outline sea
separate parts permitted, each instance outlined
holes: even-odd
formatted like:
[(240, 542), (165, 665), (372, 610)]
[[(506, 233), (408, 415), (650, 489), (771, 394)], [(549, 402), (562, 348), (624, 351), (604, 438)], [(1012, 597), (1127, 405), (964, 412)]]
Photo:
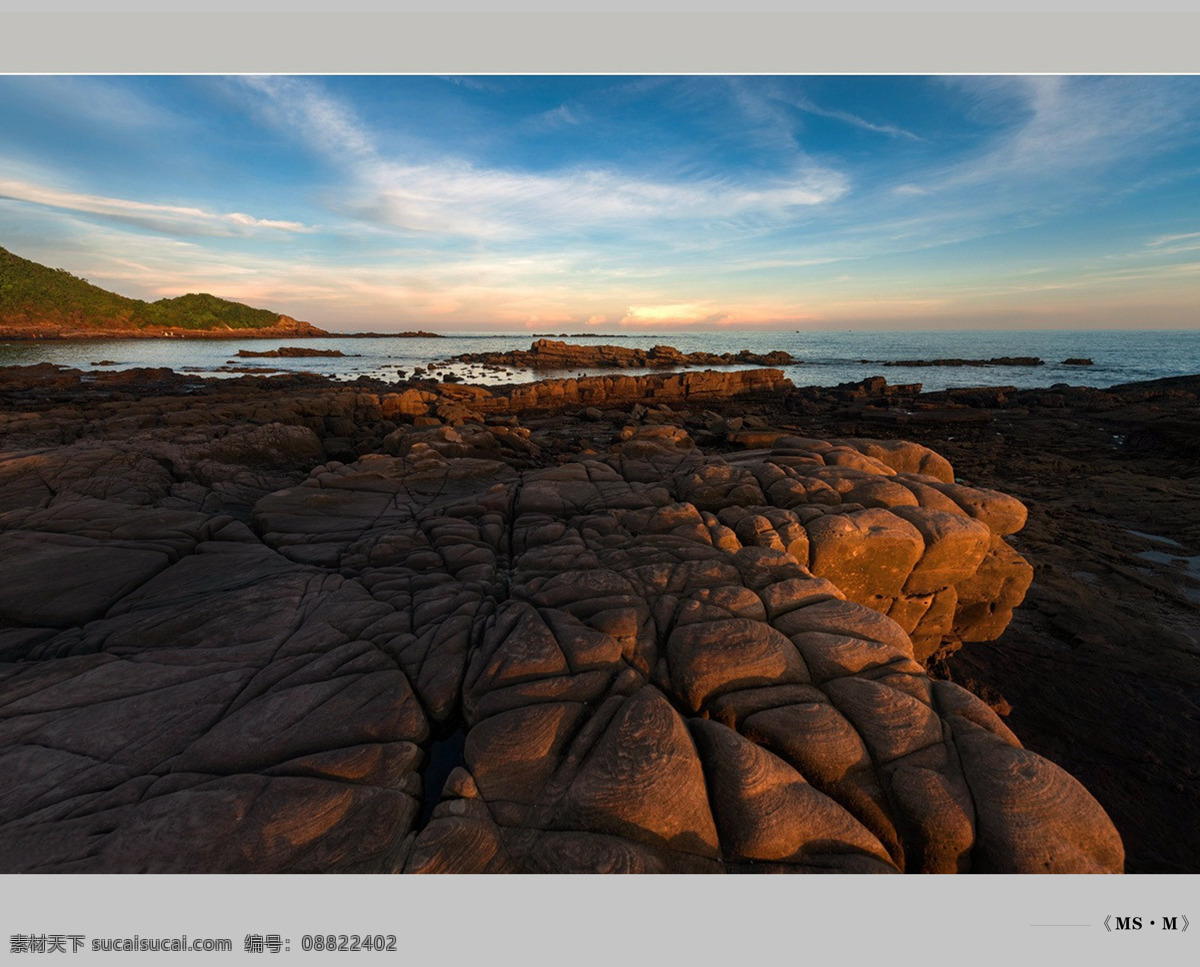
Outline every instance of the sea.
[[(820, 331), (732, 331), (598, 334), (540, 333), (510, 334), (452, 334), (441, 338), (341, 337), (275, 341), (260, 339), (149, 339), (19, 342), (0, 342), (0, 366), (50, 362), (92, 373), (141, 367), (162, 367), (206, 377), (238, 377), (248, 368), (287, 372), (309, 372), (348, 382), (362, 375), (392, 382), (412, 375), (417, 367), (479, 385), (523, 382), (552, 377), (644, 373), (648, 370), (498, 370), (449, 361), (457, 354), (528, 349), (535, 338), (551, 338), (577, 344), (606, 344), (645, 349), (667, 344), (685, 352), (787, 351), (802, 362), (781, 368), (797, 386), (834, 386), (882, 374), (891, 384), (921, 383), (926, 391), (977, 386), (1047, 387), (1056, 384), (1099, 387), (1180, 375), (1200, 374), (1200, 328), (1187, 330)], [(882, 366), (886, 362), (951, 358), (986, 359), (999, 357), (1040, 357), (1045, 363), (1034, 366)], [(237, 358), (238, 350), (264, 351), (284, 346), (340, 350), (345, 356), (265, 359)], [(1069, 358), (1092, 359), (1092, 365), (1066, 365)]]

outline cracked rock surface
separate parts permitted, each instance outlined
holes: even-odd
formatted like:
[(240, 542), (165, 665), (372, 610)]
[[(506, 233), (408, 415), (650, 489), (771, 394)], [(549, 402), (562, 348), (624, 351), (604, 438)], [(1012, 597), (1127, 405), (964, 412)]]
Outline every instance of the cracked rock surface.
[[(948, 461), (918, 444), (757, 432), (725, 456), (702, 452), (680, 426), (626, 426), (603, 446), (557, 445), (506, 420), (425, 426), (358, 393), (279, 408), (216, 402), (114, 405), (92, 424), (16, 414), (0, 455), (0, 761), (8, 778), (0, 798), (0, 868), (7, 872), (147, 871), (546, 872), (601, 871), (1098, 872), (1122, 869), (1122, 844), (1103, 810), (1074, 778), (1020, 744), (989, 706), (953, 683), (929, 679), (923, 661), (958, 642), (994, 640), (1028, 589), (1031, 569), (1004, 539), (1024, 524), (1025, 507), (1001, 493), (957, 484)], [(439, 789), (423, 781), (440, 740), (458, 734), (462, 751)], [(372, 419), (377, 447), (341, 462), (328, 456)]]

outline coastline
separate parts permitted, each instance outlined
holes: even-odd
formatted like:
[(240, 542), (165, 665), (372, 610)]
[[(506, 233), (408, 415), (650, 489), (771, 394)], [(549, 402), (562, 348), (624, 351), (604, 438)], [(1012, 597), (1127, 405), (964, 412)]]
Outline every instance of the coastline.
[(281, 315), (275, 325), (256, 327), (191, 328), (175, 326), (145, 326), (123, 325), (103, 327), (96, 325), (80, 326), (76, 321), (17, 321), (8, 317), (0, 326), (0, 341), (23, 342), (87, 342), (105, 340), (178, 338), (183, 339), (292, 338), (326, 337), (331, 334), (308, 323)]
[(234, 330), (223, 331), (179, 330), (156, 330), (151, 332), (124, 330), (107, 330), (98, 332), (70, 331), (65, 332), (19, 331), (0, 333), (0, 341), (20, 343), (62, 342), (85, 343), (112, 340), (130, 340), (176, 338), (181, 339), (218, 339), (267, 338), (290, 339), (325, 338), (327, 334), (300, 333), (288, 331)]
[(365, 332), (361, 333), (332, 333), (313, 327), (302, 329), (291, 327), (256, 329), (237, 329), (205, 330), (174, 328), (147, 330), (142, 329), (78, 330), (42, 329), (32, 327), (28, 329), (0, 329), (0, 342), (71, 342), (82, 343), (111, 340), (176, 338), (181, 339), (231, 340), (250, 338), (257, 339), (298, 339), (335, 338), (358, 339), (407, 338), (446, 338), (440, 334), (423, 331), (411, 331), (388, 333)]
[[(572, 376), (641, 373), (703, 367), (779, 367), (798, 385), (832, 386), (885, 374), (892, 384), (921, 384), (926, 391), (984, 383), (1030, 389), (1061, 383), (1096, 387), (1200, 371), (1200, 334), (1188, 332), (1156, 333), (1139, 338), (1135, 332), (1047, 333), (1025, 336), (1015, 332), (949, 335), (890, 333), (877, 338), (866, 333), (756, 334), (729, 344), (721, 334), (689, 335), (671, 341), (650, 333), (618, 342), (611, 353), (601, 347), (610, 341), (601, 336), (552, 354), (530, 353), (528, 337), (476, 333), (429, 338), (414, 333), (405, 338), (366, 334), (299, 339), (229, 338), (155, 338), (0, 342), (0, 365), (19, 365), (45, 361), (85, 369), (170, 366), (185, 373), (224, 374), (229, 352), (298, 346), (338, 349), (350, 359), (337, 363), (283, 364), (281, 370), (316, 372), (347, 382), (362, 376), (389, 381), (408, 375), (484, 385)], [(988, 359), (1034, 355), (1046, 361), (1042, 366), (881, 366), (860, 361), (875, 354), (883, 361), (953, 357)], [(473, 357), (514, 362), (455, 362), (466, 352)], [(544, 356), (537, 366), (525, 365), (525, 356)], [(1093, 359), (1093, 365), (1067, 365), (1083, 356)], [(729, 347), (747, 347), (754, 363)], [(667, 347), (656, 350), (664, 341), (677, 348), (680, 359)]]
[[(1129, 872), (1194, 872), (1200, 869), (1200, 848), (1188, 846), (1200, 746), (1192, 728), (1194, 690), (1200, 683), (1200, 652), (1193, 632), (1200, 603), (1192, 570), (1200, 553), (1200, 487), (1195, 483), (1200, 451), (1196, 409), (1200, 396), (1200, 375), (1099, 389), (1055, 386), (1032, 391), (998, 387), (923, 393), (878, 378), (834, 388), (789, 387), (780, 374), (744, 376), (735, 399), (729, 374), (562, 380), (485, 389), (427, 381), (340, 383), (309, 375), (212, 381), (160, 369), (87, 374), (46, 365), (0, 370), (5, 452), (29, 452), (76, 433), (87, 439), (89, 414), (101, 413), (111, 440), (130, 435), (157, 401), (183, 397), (205, 406), (265, 409), (287, 423), (312, 400), (323, 400), (331, 415), (300, 420), (319, 440), (318, 450), (284, 453), (284, 463), (353, 462), (373, 453), (397, 452), (386, 443), (405, 424), (448, 441), (455, 425), (486, 424), (498, 430), (519, 414), (521, 427), (496, 438), (528, 466), (549, 466), (581, 435), (600, 453), (631, 426), (652, 434), (677, 424), (707, 453), (733, 455), (770, 444), (783, 433), (805, 437), (903, 439), (929, 447), (951, 461), (960, 480), (1017, 496), (1029, 510), (1028, 522), (1011, 543), (1034, 567), (1034, 583), (1002, 636), (995, 642), (968, 645), (929, 662), (932, 678), (960, 682), (1003, 716), (1027, 748), (1049, 758), (1080, 780), (1111, 816), (1124, 841)], [(396, 396), (394, 418), (365, 424), (354, 417), (365, 393)], [(168, 426), (205, 428), (171, 403)], [(264, 488), (292, 479), (267, 468)]]

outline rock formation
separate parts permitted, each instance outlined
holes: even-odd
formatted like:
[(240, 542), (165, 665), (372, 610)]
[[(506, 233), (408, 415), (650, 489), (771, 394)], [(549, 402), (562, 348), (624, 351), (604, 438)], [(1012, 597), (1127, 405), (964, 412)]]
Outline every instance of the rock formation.
[(611, 345), (578, 345), (550, 339), (537, 339), (527, 351), (489, 352), (454, 356), (456, 362), (478, 363), (519, 368), (558, 370), (607, 368), (679, 368), (701, 366), (746, 364), (764, 366), (790, 365), (800, 362), (781, 349), (761, 355), (745, 349), (735, 353), (682, 352), (671, 346), (656, 346), (648, 350)]
[[(0, 755), (9, 781), (0, 806), (0, 871), (205, 871), (1120, 871), (1123, 845), (1099, 804), (1066, 772), (1025, 749), (987, 705), (956, 685), (928, 678), (921, 660), (960, 641), (994, 639), (1029, 586), (1029, 567), (1004, 539), (1024, 524), (1025, 507), (1006, 495), (956, 483), (950, 463), (926, 447), (898, 441), (819, 440), (768, 427), (725, 428), (726, 453), (703, 452), (684, 428), (666, 422), (669, 404), (780, 388), (780, 373), (558, 381), (496, 394), (476, 387), (425, 385), (385, 394), (298, 377), (218, 386), (154, 371), (89, 378), (47, 367), (0, 374)], [(580, 423), (532, 432), (520, 422), (538, 408), (627, 405), (635, 398), (644, 415), (602, 440), (581, 440)], [(464, 750), (441, 789), (425, 784), (431, 758), (457, 734)]]

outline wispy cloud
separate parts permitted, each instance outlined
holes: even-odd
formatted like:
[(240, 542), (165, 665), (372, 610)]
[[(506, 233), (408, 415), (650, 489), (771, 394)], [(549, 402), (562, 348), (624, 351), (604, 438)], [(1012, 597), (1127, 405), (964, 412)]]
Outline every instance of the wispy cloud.
[(919, 142), (926, 140), (912, 132), (895, 125), (873, 122), (850, 112), (839, 110), (822, 108), (805, 97), (788, 99), (789, 103), (799, 111), (816, 116), (840, 121), (860, 129), (897, 138), (901, 138)]
[(579, 108), (573, 108), (569, 105), (564, 103), (555, 108), (543, 112), (530, 119), (527, 126), (532, 129), (559, 130), (570, 127), (577, 126), (582, 123), (582, 119), (579, 115)]
[[(1062, 221), (1114, 204), (1135, 178), (1148, 193), (1168, 180), (1145, 178), (1146, 165), (1196, 136), (1200, 123), (1200, 87), (1192, 79), (1060, 77), (939, 78), (935, 83), (951, 94), (954, 110), (970, 117), (969, 136), (959, 135), (962, 146), (923, 159), (920, 166), (901, 170), (890, 184), (884, 182), (875, 193), (859, 192), (850, 206), (850, 217), (824, 235), (833, 251), (875, 255), (940, 248)], [(1166, 241), (1159, 250), (1167, 255)]]
[(780, 220), (797, 207), (822, 205), (844, 196), (849, 184), (843, 173), (816, 164), (800, 165), (786, 174), (745, 176), (736, 179), (724, 174), (660, 181), (610, 167), (590, 167), (548, 172), (534, 172), (479, 165), (454, 157), (413, 160), (385, 156), (353, 110), (305, 79), (268, 77), (247, 79), (246, 85), (266, 98), (278, 121), (323, 154), (339, 160), (350, 183), (341, 192), (335, 209), (350, 217), (411, 232), (433, 232), (469, 238), (512, 239), (546, 235), (577, 235), (598, 226), (658, 221), (711, 223), (731, 219)]
[(369, 131), (350, 106), (328, 95), (314, 82), (299, 78), (278, 76), (250, 76), (239, 79), (245, 87), (261, 96), (257, 106), (264, 109), (276, 126), (301, 139), (327, 156), (351, 161), (374, 159), (376, 155), (374, 140)]
[(738, 131), (737, 136), (753, 138), (756, 143), (771, 151), (793, 159), (793, 164), (807, 161), (796, 134), (796, 123), (772, 84), (764, 85), (755, 79), (731, 77), (725, 79), (726, 89), (741, 115), (746, 131)]
[(1003, 123), (982, 152), (957, 164), (955, 170), (940, 172), (938, 177), (951, 184), (972, 184), (1023, 179), (1027, 185), (1075, 183), (1095, 184), (1079, 176), (1144, 154), (1149, 143), (1159, 152), (1190, 129), (1194, 135), (1197, 94), (1195, 86), (1143, 82), (1149, 79), (1038, 76), (1032, 77), (957, 79), (951, 82), (984, 105), (1004, 98)]
[(1160, 236), (1149, 241), (1147, 245), (1151, 247), (1158, 247), (1166, 245), (1174, 245), (1177, 243), (1196, 239), (1200, 239), (1200, 232), (1191, 232), (1193, 233), (1173, 234)]
[(242, 236), (263, 230), (296, 233), (314, 232), (315, 228), (293, 221), (260, 218), (241, 212), (218, 213), (195, 207), (160, 204), (74, 192), (22, 181), (0, 179), (0, 199), (39, 205), (77, 213), (99, 216), (169, 234), (201, 236)]
[(176, 134), (192, 125), (190, 120), (173, 113), (139, 94), (129, 86), (128, 79), (63, 75), (59, 76), (17, 76), (5, 78), (12, 92), (22, 104), (47, 119), (56, 118), (69, 122), (78, 131), (102, 132), (105, 136), (125, 139), (169, 132)]
[(538, 174), (478, 168), (464, 163), (443, 166), (382, 164), (375, 168), (361, 194), (367, 196), (349, 210), (356, 216), (410, 231), (439, 232), (485, 238), (525, 238), (543, 233), (578, 234), (601, 225), (651, 221), (714, 221), (739, 218), (782, 219), (795, 207), (820, 205), (837, 199), (847, 190), (843, 179), (833, 173), (806, 173), (749, 184), (733, 184), (718, 178), (679, 183), (645, 180), (613, 171), (583, 170), (557, 174)]
[(475, 92), (496, 94), (504, 91), (504, 85), (489, 77), (482, 77), (467, 75), (443, 75), (439, 79), (458, 87)]

